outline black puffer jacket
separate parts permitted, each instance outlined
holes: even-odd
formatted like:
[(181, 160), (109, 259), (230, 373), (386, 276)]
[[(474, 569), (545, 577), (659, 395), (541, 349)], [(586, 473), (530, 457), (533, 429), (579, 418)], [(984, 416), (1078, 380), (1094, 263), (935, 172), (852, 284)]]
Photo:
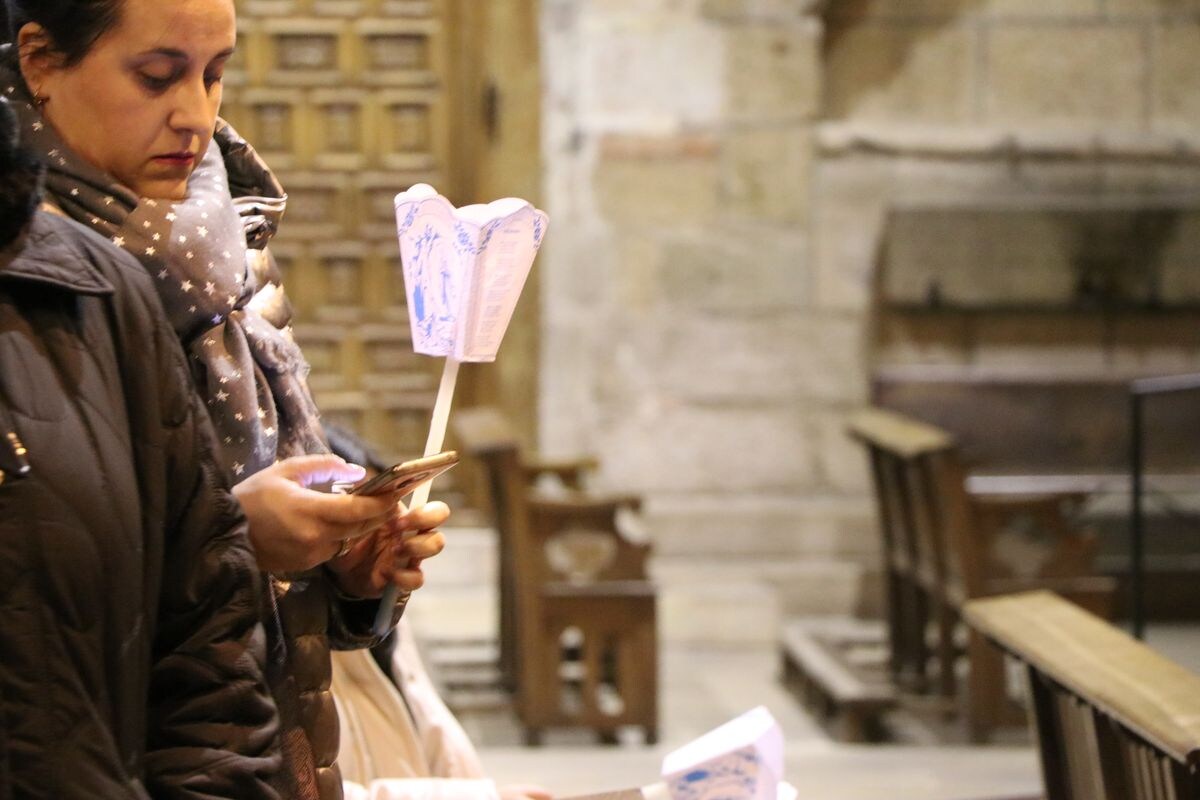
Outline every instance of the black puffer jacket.
[(71, 221), (31, 210), (38, 169), (14, 152), (9, 109), (0, 102), (0, 799), (277, 798), (271, 783), (279, 765), (276, 710), (263, 680), (264, 635), (260, 620), (262, 592), (243, 517), (213, 462), (209, 425), (190, 388), (186, 363), (146, 272), (133, 258)]

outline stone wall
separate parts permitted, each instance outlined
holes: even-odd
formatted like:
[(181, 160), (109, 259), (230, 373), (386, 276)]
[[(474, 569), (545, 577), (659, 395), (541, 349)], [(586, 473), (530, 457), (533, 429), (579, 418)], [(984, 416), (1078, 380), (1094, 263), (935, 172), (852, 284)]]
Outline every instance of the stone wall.
[(960, 314), (885, 314), (877, 304), (877, 267), (888, 214), (898, 203), (1035, 197), (1068, 189), (1074, 194), (1191, 192), (1200, 184), (1193, 129), (1200, 109), (1200, 1), (1157, 0), (543, 0), (545, 201), (554, 226), (539, 267), (543, 278), (541, 448), (555, 455), (593, 453), (602, 459), (604, 485), (644, 492), (663, 590), (663, 629), (668, 638), (772, 639), (779, 614), (850, 612), (875, 596), (861, 577), (875, 569), (874, 526), (865, 461), (843, 433), (845, 413), (867, 401), (870, 369), (885, 362), (1070, 359), (1085, 351), (1107, 367), (1119, 349), (1134, 365), (1200, 365), (1195, 320), (1129, 326), (1128, 346), (1117, 346), (1109, 328), (1084, 315), (1041, 316), (1039, 326), (1019, 314), (967, 320)]

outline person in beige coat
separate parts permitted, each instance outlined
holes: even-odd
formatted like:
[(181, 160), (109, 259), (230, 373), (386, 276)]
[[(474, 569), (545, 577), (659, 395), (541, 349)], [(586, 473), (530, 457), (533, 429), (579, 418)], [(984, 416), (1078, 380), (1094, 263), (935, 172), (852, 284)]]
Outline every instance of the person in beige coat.
[[(552, 800), (550, 793), (540, 787), (525, 785), (498, 787), (487, 775), (474, 745), (456, 717), (444, 703), (424, 665), (415, 634), (407, 620), (401, 619), (393, 634), (395, 646), (389, 658), (391, 681), (367, 650), (333, 652), (332, 690), (341, 723), (339, 765), (346, 784), (346, 800), (392, 800), (422, 798), (433, 800)], [(338, 426), (325, 424), (325, 434), (333, 450), (341, 456), (376, 473), (387, 465), (360, 437)]]

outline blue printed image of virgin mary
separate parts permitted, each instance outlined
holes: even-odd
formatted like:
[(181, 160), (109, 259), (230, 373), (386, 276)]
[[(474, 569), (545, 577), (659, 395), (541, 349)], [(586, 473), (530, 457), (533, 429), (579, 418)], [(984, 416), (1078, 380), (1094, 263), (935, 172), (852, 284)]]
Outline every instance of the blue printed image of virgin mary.
[(409, 290), (411, 319), (415, 350), (420, 353), (440, 356), (453, 355), (456, 335), (456, 319), (459, 307), (460, 277), (455, 267), (455, 253), (452, 246), (433, 224), (426, 224), (418, 235), (406, 237), (403, 253), (405, 275)]

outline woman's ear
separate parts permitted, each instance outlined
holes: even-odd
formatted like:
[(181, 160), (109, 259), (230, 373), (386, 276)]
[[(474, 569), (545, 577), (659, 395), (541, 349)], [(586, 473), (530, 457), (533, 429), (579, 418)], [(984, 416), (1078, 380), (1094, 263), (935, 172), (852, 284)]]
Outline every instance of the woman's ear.
[(62, 67), (53, 49), (53, 43), (48, 33), (40, 24), (31, 22), (23, 26), (18, 33), (16, 41), (18, 52), (21, 72), (27, 86), (36, 98), (47, 98), (50, 93), (48, 83), (52, 81), (53, 74)]

